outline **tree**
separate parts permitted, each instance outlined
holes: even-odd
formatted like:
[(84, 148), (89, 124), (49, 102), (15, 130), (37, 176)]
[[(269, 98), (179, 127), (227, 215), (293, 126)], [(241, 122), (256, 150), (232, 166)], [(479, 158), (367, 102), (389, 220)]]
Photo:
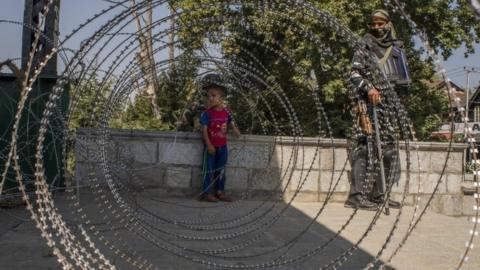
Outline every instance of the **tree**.
[(169, 42), (169, 59), (170, 65), (173, 65), (175, 56), (175, 37), (176, 17), (176, 10), (174, 6), (169, 3), (168, 2), (170, 14), (171, 17), (170, 20)]
[(110, 126), (116, 128), (143, 129), (176, 130), (178, 126), (180, 118), (185, 109), (194, 98), (194, 96), (198, 89), (195, 78), (198, 71), (199, 62), (193, 55), (192, 51), (186, 51), (176, 57), (174, 62), (167, 71), (159, 75), (157, 79), (158, 83), (158, 88), (156, 88), (157, 103), (156, 104), (160, 110), (161, 118), (155, 118), (152, 106), (148, 106), (149, 102), (149, 97), (147, 93), (143, 92), (137, 94), (133, 102), (131, 100), (126, 107), (126, 110), (110, 121)]
[[(251, 63), (251, 70), (260, 70), (267, 66), (269, 75), (285, 93), (292, 105), (303, 109), (298, 111), (298, 117), (306, 135), (317, 135), (315, 108), (307, 82), (308, 75), (302, 72), (313, 70), (317, 78), (320, 97), (333, 127), (334, 136), (346, 137), (350, 120), (347, 111), (347, 95), (344, 77), (352, 57), (353, 50), (349, 44), (337, 35), (337, 30), (325, 25), (295, 8), (282, 6), (279, 1), (243, 1), (243, 5), (237, 8), (211, 0), (176, 0), (175, 5), (178, 10), (188, 10), (193, 12), (181, 15), (178, 23), (183, 26), (178, 34), (182, 48), (199, 49), (207, 42), (221, 45), (224, 57), (233, 63)], [(405, 1), (405, 9), (419, 26), (417, 30), (426, 32), (433, 48), (447, 58), (451, 55), (453, 50), (464, 44), (467, 48), (466, 55), (474, 53), (474, 43), (479, 42), (480, 27), (466, 1), (441, 0)], [(415, 31), (396, 13), (392, 15), (400, 37), (405, 41), (411, 70), (415, 80), (405, 104), (415, 127), (421, 139), (425, 138), (440, 123), (437, 116), (446, 109), (446, 97), (437, 92), (430, 91), (421, 81), (431, 78), (435, 74), (431, 59), (423, 59), (423, 50), (415, 48)], [(370, 14), (373, 10), (383, 6), (383, 0), (364, 0), (354, 1), (344, 0), (334, 1), (312, 0), (311, 3), (321, 10), (328, 12), (359, 36), (365, 34)], [(281, 104), (273, 102), (273, 111), (277, 112), (277, 125), (288, 128), (288, 113), (278, 113), (285, 110)], [(292, 22), (299, 22), (306, 32), (311, 33), (326, 46), (321, 49), (310, 39), (301, 36)], [(292, 71), (292, 64), (280, 58), (267, 48), (274, 48), (286, 54), (299, 69)], [(255, 112), (266, 117), (266, 123), (274, 120), (268, 118), (269, 113), (265, 106)], [(267, 99), (275, 99), (271, 92), (265, 91)], [(420, 105), (425, 99), (430, 101), (428, 106)], [(236, 20), (228, 19), (232, 15)], [(288, 129), (282, 130), (288, 135)], [(244, 124), (251, 120), (244, 119)], [(258, 46), (264, 43), (267, 47)]]
[(146, 0), (148, 4), (145, 11), (146, 15), (145, 16), (140, 13), (142, 9), (139, 10), (136, 0), (131, 0), (131, 11), (133, 18), (134, 16), (137, 31), (136, 36), (139, 43), (140, 51), (136, 53), (136, 58), (141, 71), (144, 76), (145, 84), (145, 90), (150, 101), (154, 117), (158, 119), (161, 117), (159, 108), (157, 102), (156, 89), (158, 89), (156, 66), (153, 50), (152, 29), (152, 23), (153, 13), (152, 0)]
[[(73, 86), (70, 91), (70, 96), (72, 97), (71, 112), (72, 112), (69, 118), (69, 127), (71, 132), (75, 133), (78, 127), (95, 127), (96, 123), (102, 115), (102, 113), (113, 83), (111, 81), (103, 82), (99, 79), (97, 73), (93, 72), (78, 84)], [(95, 68), (91, 70), (97, 70)]]
[(158, 103), (162, 113), (162, 122), (169, 126), (170, 129), (177, 129), (177, 126), (184, 111), (193, 99), (195, 94), (199, 88), (196, 81), (196, 75), (198, 72), (199, 61), (194, 55), (192, 51), (185, 51), (176, 58), (174, 63), (168, 71), (159, 76), (159, 87), (157, 90), (158, 98)]
[(110, 120), (109, 126), (114, 128), (133, 129), (147, 129), (168, 130), (168, 126), (163, 123), (160, 119), (153, 117), (154, 113), (151, 105), (150, 104), (150, 98), (146, 92), (141, 92), (136, 95), (134, 102), (129, 101), (125, 111)]

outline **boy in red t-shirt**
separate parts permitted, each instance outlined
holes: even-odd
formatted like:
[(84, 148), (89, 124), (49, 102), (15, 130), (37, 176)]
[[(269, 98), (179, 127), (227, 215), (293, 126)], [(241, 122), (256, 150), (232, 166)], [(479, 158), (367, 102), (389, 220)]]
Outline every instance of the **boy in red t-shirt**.
[(221, 84), (221, 79), (219, 75), (215, 74), (207, 74), (202, 81), (202, 89), (207, 92), (207, 109), (202, 113), (200, 121), (202, 128), (202, 136), (206, 146), (206, 158), (204, 166), (206, 170), (203, 185), (202, 196), (203, 200), (210, 202), (225, 201), (232, 201), (229, 197), (225, 195), (225, 167), (228, 159), (227, 138), (227, 130), (229, 125), (236, 137), (240, 137), (240, 132), (233, 122), (229, 111), (224, 106), (225, 97), (226, 93), (225, 89)]

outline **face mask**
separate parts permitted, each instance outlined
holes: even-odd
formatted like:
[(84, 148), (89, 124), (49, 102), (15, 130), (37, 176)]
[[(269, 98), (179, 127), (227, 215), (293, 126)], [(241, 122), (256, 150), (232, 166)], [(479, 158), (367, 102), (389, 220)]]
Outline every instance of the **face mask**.
[(378, 29), (370, 29), (371, 34), (378, 38), (384, 37), (387, 33), (387, 30), (385, 28), (382, 28)]

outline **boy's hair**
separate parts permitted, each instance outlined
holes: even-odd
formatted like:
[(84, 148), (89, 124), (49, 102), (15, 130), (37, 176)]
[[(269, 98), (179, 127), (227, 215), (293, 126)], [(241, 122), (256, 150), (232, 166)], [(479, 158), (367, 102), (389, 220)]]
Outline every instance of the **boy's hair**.
[(201, 81), (201, 86), (202, 90), (206, 92), (210, 89), (219, 89), (222, 93), (223, 96), (226, 96), (226, 88), (224, 87), (222, 78), (219, 74), (215, 73), (211, 73), (204, 76)]

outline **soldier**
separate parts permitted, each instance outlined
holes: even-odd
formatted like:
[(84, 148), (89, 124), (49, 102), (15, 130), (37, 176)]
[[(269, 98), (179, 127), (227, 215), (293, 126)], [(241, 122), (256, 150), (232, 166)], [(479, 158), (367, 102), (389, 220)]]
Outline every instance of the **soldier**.
[[(383, 183), (391, 181), (398, 181), (400, 174), (400, 166), (398, 154), (395, 144), (395, 130), (392, 124), (393, 113), (385, 94), (389, 85), (375, 85), (370, 72), (372, 69), (367, 58), (376, 57), (376, 64), (386, 77), (390, 85), (400, 94), (404, 94), (410, 82), (408, 69), (402, 42), (397, 39), (395, 30), (388, 13), (384, 10), (377, 10), (372, 13), (368, 33), (362, 38), (363, 52), (369, 52), (369, 57), (360, 50), (356, 52), (353, 61), (350, 83), (354, 90), (355, 101), (357, 105), (355, 111), (359, 128), (355, 137), (356, 145), (349, 157), (352, 169), (350, 193), (345, 205), (347, 207), (369, 210), (377, 210), (379, 204), (385, 200), (385, 193), (386, 187)], [(383, 158), (385, 177), (381, 177), (377, 148), (374, 146), (372, 138), (374, 134), (373, 123), (373, 109), (377, 115)], [(401, 203), (389, 199), (388, 207), (399, 208)], [(372, 174), (373, 183), (369, 183), (368, 178)]]
[(201, 125), (200, 124), (200, 117), (201, 113), (205, 110), (205, 108), (204, 104), (196, 100), (193, 100), (188, 106), (183, 113), (179, 125), (179, 130), (181, 131), (196, 132), (200, 132)]
[(178, 125), (178, 130), (188, 132), (201, 132), (200, 116), (205, 109), (206, 99), (206, 93), (203, 89), (205, 82), (200, 81), (200, 91), (197, 91), (192, 98), (187, 104), (186, 108), (182, 114), (179, 120)]

